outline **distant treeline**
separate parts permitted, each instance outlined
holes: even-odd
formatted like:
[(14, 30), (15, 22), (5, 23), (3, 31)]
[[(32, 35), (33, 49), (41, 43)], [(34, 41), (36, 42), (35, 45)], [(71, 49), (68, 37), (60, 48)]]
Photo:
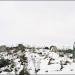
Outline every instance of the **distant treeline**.
[(71, 49), (67, 49), (65, 50), (59, 50), (59, 52), (63, 52), (64, 54), (67, 53), (73, 53), (73, 50)]
[(0, 46), (0, 51), (11, 50), (15, 49), (16, 50), (31, 49), (46, 49), (55, 51), (56, 50), (58, 52), (63, 52), (64, 54), (67, 53), (73, 53), (73, 50), (72, 49), (68, 49), (64, 50), (65, 49), (59, 49), (55, 46), (51, 45), (53, 46), (47, 47), (48, 46), (44, 47), (40, 47), (34, 48), (36, 47), (27, 46), (27, 47), (22, 44), (18, 44), (17, 46), (13, 47), (8, 47), (5, 45)]

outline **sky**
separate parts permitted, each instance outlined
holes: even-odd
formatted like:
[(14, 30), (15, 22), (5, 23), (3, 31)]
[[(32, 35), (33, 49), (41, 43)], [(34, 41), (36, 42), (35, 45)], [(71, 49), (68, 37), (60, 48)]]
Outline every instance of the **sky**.
[(0, 1), (0, 45), (10, 45), (10, 46), (20, 43), (36, 46), (45, 46), (56, 45), (58, 47), (69, 47), (67, 48), (71, 47), (71, 49), (75, 40), (75, 1)]

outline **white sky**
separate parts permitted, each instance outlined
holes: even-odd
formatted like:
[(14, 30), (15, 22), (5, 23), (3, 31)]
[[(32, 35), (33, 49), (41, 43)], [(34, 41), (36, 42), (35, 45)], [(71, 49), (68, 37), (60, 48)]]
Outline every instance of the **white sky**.
[(55, 45), (59, 47), (68, 46), (68, 47), (71, 46), (72, 48), (73, 43), (75, 40), (75, 1), (0, 1), (0, 44), (12, 45), (13, 44), (23, 43), (31, 45), (44, 46)]

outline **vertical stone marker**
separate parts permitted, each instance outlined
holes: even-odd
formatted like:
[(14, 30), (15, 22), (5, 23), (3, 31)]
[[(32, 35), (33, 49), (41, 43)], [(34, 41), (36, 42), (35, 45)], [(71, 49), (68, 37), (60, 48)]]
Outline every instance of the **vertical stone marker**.
[(74, 41), (73, 48), (73, 61), (75, 64), (75, 43)]

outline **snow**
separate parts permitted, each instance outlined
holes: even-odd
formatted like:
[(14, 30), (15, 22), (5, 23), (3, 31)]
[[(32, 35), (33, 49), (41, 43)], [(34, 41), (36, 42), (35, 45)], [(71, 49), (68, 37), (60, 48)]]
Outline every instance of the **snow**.
[[(29, 51), (28, 49), (25, 53), (24, 51), (26, 58), (27, 56), (28, 61), (27, 66), (28, 72), (31, 74), (36, 74), (35, 69), (38, 70), (37, 74), (69, 74), (67, 73), (71, 74), (75, 74), (75, 63), (73, 63), (73, 59), (71, 59), (66, 55), (63, 56), (65, 57), (59, 57), (59, 54), (54, 52), (50, 52), (49, 50), (44, 49), (40, 49), (38, 52), (38, 49), (35, 53), (33, 52), (29, 52)], [(7, 67), (7, 66), (0, 69), (1, 70), (3, 71), (1, 73), (0, 74), (7, 74), (5, 75), (9, 74), (7, 75), (14, 74), (15, 74), (15, 68), (18, 70), (17, 73), (18, 75), (19, 73), (23, 68), (23, 65), (21, 65), (20, 58), (17, 58), (17, 56), (21, 56), (22, 54), (21, 50), (20, 52), (19, 50), (14, 57), (14, 54), (10, 55), (8, 55), (8, 57), (6, 52), (2, 52), (1, 51), (0, 56), (3, 55), (2, 57), (6, 59), (10, 59), (11, 60), (12, 58), (15, 65), (16, 66), (14, 67), (12, 72), (4, 72), (3, 70)], [(61, 61), (62, 63), (62, 64), (65, 64), (66, 61), (68, 61), (70, 62), (65, 65), (63, 65), (63, 67), (62, 71), (61, 69), (60, 71), (61, 65)], [(40, 52), (42, 53), (40, 57), (40, 54), (37, 53), (41, 53)], [(50, 64), (48, 64), (49, 62), (50, 60)]]

